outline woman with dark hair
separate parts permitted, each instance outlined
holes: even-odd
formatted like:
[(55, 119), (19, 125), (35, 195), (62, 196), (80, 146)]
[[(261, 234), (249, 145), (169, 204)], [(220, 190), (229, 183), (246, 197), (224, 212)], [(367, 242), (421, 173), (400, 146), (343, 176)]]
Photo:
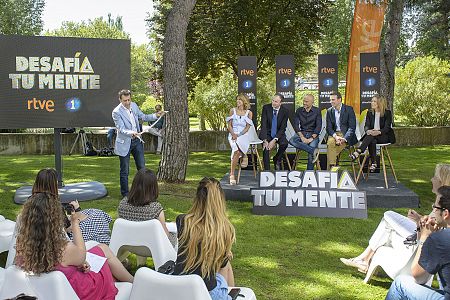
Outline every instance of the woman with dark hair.
[[(171, 243), (175, 245), (177, 241), (176, 233), (169, 232), (166, 225), (163, 206), (157, 200), (159, 195), (159, 191), (157, 179), (155, 173), (147, 168), (143, 168), (137, 172), (133, 180), (129, 195), (123, 198), (119, 204), (118, 211), (119, 217), (131, 221), (145, 221), (155, 219), (159, 220)], [(147, 257), (151, 256), (147, 248), (145, 247), (127, 247), (127, 250), (140, 256)], [(122, 261), (129, 254), (121, 250), (118, 256)]]
[(368, 148), (370, 157), (371, 164), (368, 169), (373, 172), (377, 169), (376, 158), (376, 144), (391, 143), (392, 145), (396, 141), (394, 132), (392, 128), (392, 114), (390, 110), (387, 110), (387, 103), (385, 98), (379, 95), (375, 95), (371, 101), (371, 108), (367, 114), (364, 129), (364, 135), (361, 140), (361, 145), (356, 149), (354, 153), (350, 154), (350, 159), (355, 160)]
[(232, 268), (230, 262), (232, 255), (231, 249), (232, 245), (235, 241), (235, 230), (228, 218), (226, 213), (225, 196), (219, 182), (213, 178), (204, 178), (200, 181), (192, 207), (187, 214), (179, 215), (176, 220), (178, 231), (179, 246), (178, 251), (174, 274), (196, 274), (202, 277), (213, 300), (230, 299), (228, 295), (228, 286), (234, 286), (234, 277)]
[(36, 275), (58, 270), (64, 273), (75, 292), (81, 300), (108, 299), (113, 300), (118, 291), (114, 284), (114, 278), (120, 281), (133, 282), (133, 276), (127, 272), (120, 262), (106, 245), (101, 244), (89, 250), (90, 253), (108, 258), (98, 273), (90, 271), (90, 267), (86, 260), (86, 248), (79, 225), (81, 221), (72, 214), (71, 219), (73, 234), (73, 242), (67, 240), (63, 230), (63, 220), (60, 211), (60, 203), (56, 196), (49, 193), (36, 192), (26, 202), (19, 217), (20, 223), (16, 245), (16, 264), (27, 272), (32, 272)]

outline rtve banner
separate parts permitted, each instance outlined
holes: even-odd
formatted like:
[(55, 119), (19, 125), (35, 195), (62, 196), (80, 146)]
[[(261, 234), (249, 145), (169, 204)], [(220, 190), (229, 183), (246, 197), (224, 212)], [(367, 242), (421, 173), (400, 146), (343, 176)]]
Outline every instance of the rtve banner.
[(353, 106), (356, 115), (360, 112), (360, 101), (359, 97), (360, 89), (360, 53), (367, 52), (375, 52), (379, 51), (380, 38), (383, 25), (385, 9), (387, 5), (384, 0), (378, 1), (373, 4), (365, 0), (357, 0), (355, 8), (351, 37), (347, 71), (346, 85), (345, 104)]
[[(275, 57), (276, 69), (276, 93), (283, 95), (284, 99), (282, 103), (289, 111), (289, 117), (293, 118), (295, 111), (295, 64), (293, 55), (278, 55)], [(290, 122), (293, 123), (293, 120)]]
[(4, 129), (25, 128), (40, 128), (45, 127), (54, 128), (96, 126), (113, 126), (111, 114), (114, 107), (119, 103), (117, 94), (120, 89), (130, 89), (130, 40), (70, 38), (29, 36), (10, 36), (0, 35), (0, 128)]
[(256, 94), (257, 86), (257, 61), (256, 56), (239, 56), (238, 59), (238, 93), (243, 93), (247, 95), (250, 101), (251, 109), (253, 116), (252, 121), (257, 129), (257, 92)]
[(327, 109), (331, 106), (329, 98), (330, 94), (334, 91), (338, 91), (338, 54), (319, 54), (318, 57), (318, 84), (319, 106), (319, 110)]
[(380, 93), (380, 52), (376, 52), (372, 53), (361, 53), (360, 56), (360, 115), (365, 110), (371, 108), (371, 100), (375, 95)]

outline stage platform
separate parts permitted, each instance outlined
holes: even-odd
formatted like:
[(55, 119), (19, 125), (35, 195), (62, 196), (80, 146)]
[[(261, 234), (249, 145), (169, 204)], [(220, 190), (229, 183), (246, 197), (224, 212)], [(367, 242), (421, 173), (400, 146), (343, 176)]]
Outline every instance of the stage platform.
[[(388, 181), (389, 189), (384, 188), (385, 184), (383, 174), (381, 173), (372, 173), (367, 181), (361, 179), (357, 186), (359, 190), (365, 191), (368, 203), (368, 208), (398, 208), (402, 207), (407, 208), (417, 208), (419, 205), (419, 199), (418, 195), (399, 182), (398, 185), (393, 177), (388, 175)], [(252, 171), (242, 170), (239, 185), (231, 186), (229, 183), (229, 174), (227, 173), (220, 181), (227, 200), (252, 202), (252, 197), (249, 190), (258, 186), (257, 180), (254, 176)]]
[[(79, 183), (67, 184), (64, 187), (58, 188), (60, 199), (62, 203), (68, 203), (74, 200), (78, 200), (80, 202), (84, 201), (100, 199), (106, 196), (107, 192), (106, 187), (102, 183), (95, 181), (91, 182), (83, 182)], [(28, 198), (31, 194), (32, 186), (23, 186), (16, 190), (14, 198), (14, 202), (17, 204), (23, 204)]]

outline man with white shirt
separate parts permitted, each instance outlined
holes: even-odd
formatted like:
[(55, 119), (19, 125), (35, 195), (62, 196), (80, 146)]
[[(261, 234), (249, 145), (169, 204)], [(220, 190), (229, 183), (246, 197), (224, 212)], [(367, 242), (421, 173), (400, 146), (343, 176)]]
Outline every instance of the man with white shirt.
[(330, 99), (331, 107), (327, 110), (326, 119), (326, 130), (328, 135), (327, 146), (327, 163), (328, 169), (336, 165), (337, 155), (348, 145), (352, 146), (358, 142), (355, 134), (356, 126), (356, 118), (353, 107), (342, 104), (342, 97), (340, 92), (332, 92), (330, 95)]
[(140, 121), (155, 121), (159, 116), (164, 114), (164, 111), (158, 113), (146, 115), (139, 108), (136, 103), (131, 101), (131, 92), (128, 90), (121, 90), (118, 94), (121, 103), (113, 110), (112, 115), (117, 132), (114, 152), (119, 156), (120, 164), (120, 188), (122, 196), (127, 196), (129, 191), (128, 188), (129, 162), (131, 153), (133, 155), (137, 169), (139, 170), (145, 167), (144, 151), (143, 142), (141, 138), (140, 125)]

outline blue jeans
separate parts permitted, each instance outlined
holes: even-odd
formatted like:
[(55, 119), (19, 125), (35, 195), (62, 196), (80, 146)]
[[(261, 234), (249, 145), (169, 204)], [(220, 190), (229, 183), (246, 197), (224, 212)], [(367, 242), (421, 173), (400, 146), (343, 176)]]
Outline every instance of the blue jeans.
[(119, 156), (120, 162), (120, 188), (122, 196), (127, 196), (129, 191), (128, 188), (129, 163), (130, 159), (130, 153), (132, 154), (135, 161), (136, 166), (137, 170), (139, 170), (145, 167), (145, 163), (144, 152), (143, 144), (139, 141), (140, 140), (136, 138), (132, 139), (129, 152), (126, 156)]
[(396, 277), (389, 290), (386, 296), (386, 300), (424, 300), (444, 300), (444, 291), (434, 289), (428, 286), (424, 285), (417, 284), (412, 276), (406, 275), (401, 275)]
[(116, 129), (114, 128), (110, 128), (107, 133), (107, 137), (108, 147), (112, 148), (113, 146), (113, 139), (116, 132)]
[(217, 285), (216, 286), (213, 290), (209, 291), (212, 300), (230, 300), (231, 298), (228, 294), (228, 285), (226, 279), (219, 273), (217, 273), (216, 276)]
[[(307, 144), (306, 144), (302, 142), (300, 137), (296, 134), (289, 140), (290, 144), (296, 148), (307, 152), (308, 153), (308, 157), (307, 170), (314, 170), (313, 157), (314, 151), (318, 146), (319, 141), (317, 136), (311, 143)], [(312, 135), (312, 133), (305, 133), (303, 134), (305, 138), (310, 138)]]

